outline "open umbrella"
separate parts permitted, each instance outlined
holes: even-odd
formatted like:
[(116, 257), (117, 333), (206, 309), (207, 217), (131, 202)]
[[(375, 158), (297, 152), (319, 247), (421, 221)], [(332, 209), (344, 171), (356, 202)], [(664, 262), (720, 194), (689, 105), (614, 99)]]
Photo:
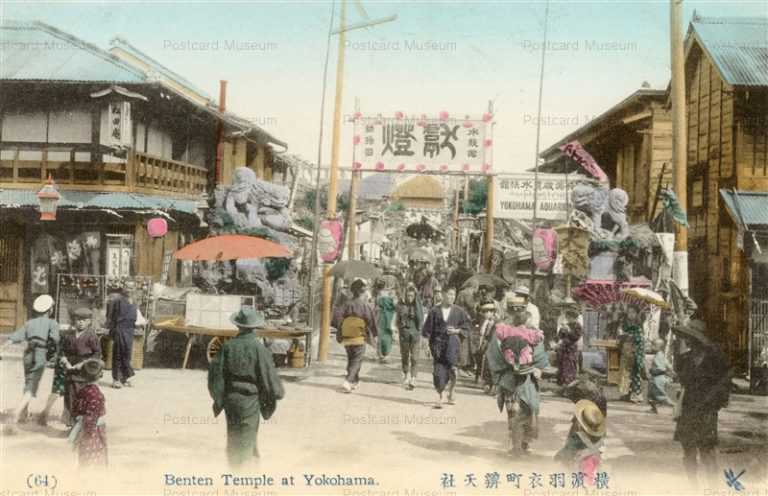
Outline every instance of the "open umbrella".
[(474, 275), (465, 281), (461, 288), (463, 289), (470, 286), (485, 286), (500, 287), (504, 288), (509, 286), (509, 283), (503, 279), (495, 275), (487, 273), (480, 273)]
[(194, 242), (174, 252), (174, 258), (181, 260), (204, 261), (221, 261), (243, 259), (278, 257), (291, 257), (291, 252), (287, 247), (262, 238), (242, 235), (221, 235), (207, 238)]
[(383, 271), (371, 263), (358, 260), (348, 260), (337, 263), (333, 266), (330, 272), (331, 275), (346, 279), (361, 278), (369, 280), (372, 280), (381, 276)]
[(638, 300), (663, 308), (670, 308), (670, 306), (661, 295), (647, 288), (635, 287), (631, 288), (625, 288), (620, 291), (626, 295)]
[(435, 263), (435, 257), (430, 252), (423, 248), (417, 248), (413, 250), (408, 254), (409, 260), (417, 262), (424, 262)]

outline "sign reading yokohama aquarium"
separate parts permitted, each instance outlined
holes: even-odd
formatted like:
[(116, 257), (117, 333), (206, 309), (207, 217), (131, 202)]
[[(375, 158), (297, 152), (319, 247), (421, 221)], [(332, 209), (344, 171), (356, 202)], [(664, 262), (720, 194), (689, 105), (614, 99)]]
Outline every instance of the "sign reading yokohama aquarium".
[[(496, 177), (494, 195), (494, 218), (526, 220), (533, 219), (534, 185), (534, 173), (524, 173), (522, 174), (500, 175)], [(575, 185), (588, 180), (584, 175), (569, 174), (566, 181), (566, 174), (548, 174), (538, 173), (537, 218), (544, 220), (566, 220), (571, 197), (570, 193)]]
[(479, 118), (454, 118), (443, 112), (436, 118), (406, 116), (399, 112), (393, 117), (367, 117), (357, 113), (354, 117), (354, 153), (353, 170), (384, 171), (414, 173), (424, 172), (441, 173), (449, 172), (473, 174), (491, 173), (493, 144), (492, 135), (492, 115), (486, 114)]

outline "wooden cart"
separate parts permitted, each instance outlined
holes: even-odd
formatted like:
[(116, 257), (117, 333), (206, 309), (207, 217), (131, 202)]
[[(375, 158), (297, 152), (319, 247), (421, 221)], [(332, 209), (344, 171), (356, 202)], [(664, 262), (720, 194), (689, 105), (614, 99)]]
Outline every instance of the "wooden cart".
[[(162, 318), (152, 323), (152, 327), (156, 329), (182, 333), (187, 336), (187, 343), (184, 354), (182, 369), (186, 369), (193, 341), (196, 336), (208, 336), (214, 338), (207, 344), (206, 355), (209, 363), (220, 350), (225, 341), (237, 335), (238, 331), (234, 329), (215, 329), (203, 327), (185, 325), (183, 317), (173, 317), (171, 318)], [(304, 363), (307, 368), (311, 363), (312, 329), (305, 326), (300, 327), (281, 327), (258, 329), (254, 329), (254, 333), (260, 337), (291, 339), (305, 338), (305, 354)]]

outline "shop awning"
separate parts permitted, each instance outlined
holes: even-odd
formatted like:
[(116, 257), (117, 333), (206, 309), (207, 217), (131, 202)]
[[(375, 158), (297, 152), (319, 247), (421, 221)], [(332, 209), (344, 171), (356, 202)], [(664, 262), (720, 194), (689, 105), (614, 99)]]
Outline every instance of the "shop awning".
[(768, 192), (742, 191), (721, 189), (720, 194), (724, 201), (731, 216), (737, 224), (750, 230), (760, 227), (764, 227), (768, 226)]
[[(58, 209), (94, 209), (144, 211), (164, 210), (193, 214), (197, 212), (197, 200), (180, 199), (120, 192), (110, 193), (59, 190), (61, 197), (58, 205)], [(23, 190), (8, 189), (0, 191), (0, 209), (37, 207), (39, 205), (35, 190)]]

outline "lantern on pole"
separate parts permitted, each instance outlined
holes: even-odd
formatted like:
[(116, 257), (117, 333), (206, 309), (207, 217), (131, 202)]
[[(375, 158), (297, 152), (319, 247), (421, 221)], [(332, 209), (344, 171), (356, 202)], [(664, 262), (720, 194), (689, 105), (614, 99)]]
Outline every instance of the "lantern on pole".
[(56, 213), (58, 204), (60, 199), (60, 195), (56, 189), (51, 175), (49, 175), (47, 183), (37, 194), (40, 212), (40, 221), (51, 221), (56, 220)]

